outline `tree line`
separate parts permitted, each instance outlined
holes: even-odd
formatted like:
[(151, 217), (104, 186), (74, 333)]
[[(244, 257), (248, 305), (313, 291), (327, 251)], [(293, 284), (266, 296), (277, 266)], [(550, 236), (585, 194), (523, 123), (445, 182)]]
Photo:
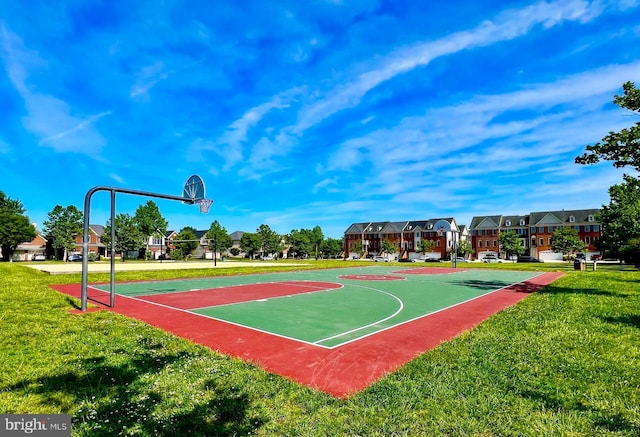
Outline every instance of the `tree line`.
[[(281, 257), (284, 251), (288, 249), (288, 256), (301, 258), (338, 256), (342, 253), (343, 243), (341, 239), (325, 238), (319, 225), (311, 229), (295, 229), (285, 235), (278, 234), (265, 224), (260, 225), (255, 232), (245, 232), (242, 236), (238, 248), (233, 248), (233, 242), (227, 230), (217, 220), (212, 222), (203, 237), (210, 249), (218, 253), (230, 253), (235, 256), (243, 252), (250, 258), (269, 256)], [(129, 253), (137, 252), (140, 258), (149, 258), (153, 256), (148, 247), (151, 238), (164, 239), (168, 231), (168, 222), (162, 215), (156, 203), (150, 200), (145, 204), (139, 206), (134, 215), (123, 213), (116, 215), (114, 226), (115, 239), (113, 244), (114, 252), (121, 254), (123, 262)], [(43, 224), (43, 234), (49, 241), (56, 259), (67, 259), (69, 253), (77, 249), (76, 238), (83, 233), (83, 213), (74, 205), (65, 206), (56, 205), (48, 214)], [(19, 200), (8, 197), (4, 192), (0, 191), (0, 244), (3, 261), (10, 261), (18, 245), (33, 240), (36, 235), (36, 229), (30, 222), (23, 204)], [(188, 226), (181, 229), (172, 239), (165, 249), (165, 255), (173, 259), (183, 259), (191, 257), (201, 243), (195, 228)], [(112, 222), (108, 219), (101, 240), (107, 247), (111, 247)]]

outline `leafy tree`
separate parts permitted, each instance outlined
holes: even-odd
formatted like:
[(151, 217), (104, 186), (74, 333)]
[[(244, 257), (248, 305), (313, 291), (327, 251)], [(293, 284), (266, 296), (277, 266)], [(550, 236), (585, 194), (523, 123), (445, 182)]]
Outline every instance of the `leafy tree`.
[(602, 225), (599, 245), (608, 252), (609, 256), (615, 257), (627, 261), (631, 259), (634, 245), (628, 243), (640, 237), (640, 180), (624, 174), (624, 182), (613, 186), (609, 188), (610, 204), (602, 207), (598, 219)]
[(300, 257), (306, 257), (313, 252), (314, 248), (312, 241), (311, 231), (304, 229), (297, 230), (293, 229), (288, 235), (287, 238), (289, 246), (289, 251), (293, 256)]
[(458, 255), (461, 256), (465, 256), (470, 254), (473, 252), (473, 248), (471, 243), (472, 242), (466, 239), (462, 240), (458, 241), (457, 250)]
[(217, 220), (211, 224), (210, 229), (206, 232), (206, 237), (209, 241), (209, 245), (213, 250), (215, 244), (215, 249), (219, 252), (224, 252), (233, 246), (233, 241), (228, 233), (225, 228), (221, 226)]
[(381, 247), (381, 251), (384, 253), (393, 253), (396, 251), (396, 247), (393, 242), (392, 242), (388, 239), (384, 239), (382, 242)]
[(355, 242), (354, 242), (351, 248), (350, 248), (345, 255), (346, 256), (348, 257), (349, 253), (348, 253), (350, 251), (358, 253), (358, 254), (361, 258), (363, 254), (364, 254), (362, 242), (363, 241), (359, 240)]
[(149, 240), (153, 235), (157, 238), (161, 238), (166, 234), (168, 223), (163, 217), (157, 205), (154, 201), (150, 200), (146, 204), (138, 207), (135, 214), (134, 219), (141, 234), (143, 235), (146, 242), (145, 247), (147, 253), (148, 251)]
[(25, 209), (21, 202), (6, 196), (4, 192), (0, 191), (0, 246), (2, 250), (2, 261), (10, 261), (13, 254), (19, 244), (33, 240), (36, 235), (35, 227), (30, 223), (29, 218), (24, 215)]
[(176, 236), (174, 245), (178, 253), (174, 254), (173, 253), (174, 257), (180, 257), (185, 259), (191, 255), (195, 249), (199, 246), (199, 242), (197, 238), (196, 230), (192, 227), (187, 226), (187, 227), (182, 228)]
[(315, 257), (318, 258), (318, 252), (324, 239), (323, 231), (320, 226), (316, 226), (311, 230), (309, 232), (309, 236), (310, 242), (315, 251)]
[(559, 252), (565, 255), (583, 251), (585, 248), (585, 243), (580, 239), (577, 231), (572, 227), (561, 227), (554, 230), (551, 239), (551, 249), (555, 252)]
[[(627, 260), (640, 259), (640, 248), (631, 242), (640, 239), (640, 196), (638, 179), (628, 175), (623, 175), (624, 183), (610, 187), (609, 192), (611, 200), (609, 206), (604, 206), (599, 218), (602, 228), (599, 246), (614, 256)], [(611, 132), (595, 145), (586, 146), (586, 152), (581, 156), (575, 158), (575, 162), (579, 164), (595, 164), (602, 160), (613, 161), (613, 165), (618, 168), (629, 166), (640, 172), (640, 122), (636, 122), (632, 127), (616, 132)], [(635, 115), (640, 115), (640, 91), (633, 82), (625, 82), (623, 86), (623, 95), (615, 95), (613, 101), (616, 105), (629, 110)], [(637, 249), (638, 253), (634, 254)]]
[[(618, 168), (629, 166), (633, 167), (635, 170), (640, 171), (640, 122), (636, 122), (632, 127), (623, 129), (619, 132), (611, 132), (599, 142), (593, 145), (586, 146), (586, 152), (581, 156), (575, 158), (575, 162), (579, 164), (593, 164), (597, 163), (601, 160), (613, 161), (613, 165)], [(636, 88), (633, 82), (627, 82), (623, 84), (623, 95), (615, 95), (613, 101), (616, 105), (629, 110), (636, 115), (640, 115), (640, 89)]]
[(340, 254), (343, 250), (344, 244), (342, 239), (326, 238), (321, 244), (320, 249), (322, 254), (332, 256), (336, 256)]
[[(144, 247), (145, 243), (144, 241), (145, 237), (140, 231), (136, 222), (135, 218), (127, 214), (118, 214), (115, 218), (115, 241), (113, 247), (114, 252), (121, 253), (123, 263), (129, 251), (135, 251)], [(111, 223), (109, 219), (105, 228), (105, 230), (101, 238), (104, 244), (111, 247)]]
[(240, 247), (244, 252), (248, 254), (250, 258), (254, 258), (255, 254), (261, 251), (262, 245), (262, 240), (260, 236), (256, 233), (244, 233), (240, 240)]
[(505, 231), (500, 233), (499, 240), (500, 245), (506, 254), (507, 258), (511, 257), (513, 255), (522, 255), (526, 249), (522, 244), (521, 240), (518, 234), (513, 230)]
[(423, 255), (434, 250), (436, 246), (436, 242), (432, 240), (427, 239), (423, 239), (418, 242), (418, 243), (416, 247), (417, 251), (423, 254)]
[(261, 243), (260, 250), (263, 254), (267, 254), (278, 253), (281, 251), (281, 236), (274, 231), (266, 224), (262, 224), (256, 231), (257, 235), (259, 235)]
[(67, 254), (76, 248), (75, 243), (77, 236), (82, 234), (83, 230), (83, 214), (76, 206), (72, 205), (65, 207), (57, 204), (48, 214), (48, 220), (43, 221), (44, 231), (52, 241), (52, 247), (58, 252), (63, 251), (63, 260), (67, 260)]

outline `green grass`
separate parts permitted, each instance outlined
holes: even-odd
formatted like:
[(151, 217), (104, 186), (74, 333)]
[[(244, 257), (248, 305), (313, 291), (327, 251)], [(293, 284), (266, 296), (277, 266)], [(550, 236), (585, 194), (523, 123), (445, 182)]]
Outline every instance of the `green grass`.
[[(574, 272), (570, 264), (546, 265), (471, 265), (478, 268), (500, 268), (566, 270), (568, 274), (543, 290), (489, 319), (477, 328), (421, 356), (349, 400), (337, 400), (240, 361), (219, 354), (136, 321), (104, 311), (76, 315), (68, 313), (79, 303), (48, 288), (48, 284), (79, 283), (80, 275), (47, 275), (18, 264), (0, 264), (0, 413), (71, 413), (74, 436), (150, 435), (167, 436), (189, 435), (384, 436), (448, 435), (457, 436), (640, 436), (640, 272), (619, 266), (598, 266), (598, 271)], [(211, 275), (211, 270), (117, 273), (117, 280), (154, 279)], [(343, 261), (321, 261), (311, 266), (333, 267), (354, 264)], [(108, 281), (108, 274), (91, 274), (89, 282)], [(238, 270), (218, 269), (215, 274), (238, 273)], [(246, 267), (240, 271), (252, 273), (260, 269)], [(283, 265), (282, 269), (299, 269)]]

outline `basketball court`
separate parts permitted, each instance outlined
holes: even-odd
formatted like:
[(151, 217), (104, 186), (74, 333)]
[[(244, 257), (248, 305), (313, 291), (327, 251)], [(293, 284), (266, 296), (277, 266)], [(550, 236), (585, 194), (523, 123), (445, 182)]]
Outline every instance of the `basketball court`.
[[(406, 268), (390, 265), (338, 269), (269, 273), (158, 281), (142, 281), (112, 284), (92, 284), (87, 287), (87, 298), (95, 306), (135, 318), (225, 354), (233, 356), (313, 388), (341, 398), (352, 395), (426, 351), (473, 327), (497, 312), (521, 300), (531, 293), (557, 279), (562, 274), (503, 270), (414, 267)], [(77, 298), (83, 293), (79, 284), (54, 287)]]

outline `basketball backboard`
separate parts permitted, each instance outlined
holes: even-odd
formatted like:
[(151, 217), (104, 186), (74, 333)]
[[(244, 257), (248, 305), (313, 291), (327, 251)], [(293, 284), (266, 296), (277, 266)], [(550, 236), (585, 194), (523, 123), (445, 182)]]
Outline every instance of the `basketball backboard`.
[(185, 203), (193, 204), (198, 202), (199, 200), (204, 199), (206, 195), (206, 191), (204, 182), (200, 176), (196, 175), (193, 175), (189, 177), (184, 186), (183, 193), (183, 198), (185, 199)]

